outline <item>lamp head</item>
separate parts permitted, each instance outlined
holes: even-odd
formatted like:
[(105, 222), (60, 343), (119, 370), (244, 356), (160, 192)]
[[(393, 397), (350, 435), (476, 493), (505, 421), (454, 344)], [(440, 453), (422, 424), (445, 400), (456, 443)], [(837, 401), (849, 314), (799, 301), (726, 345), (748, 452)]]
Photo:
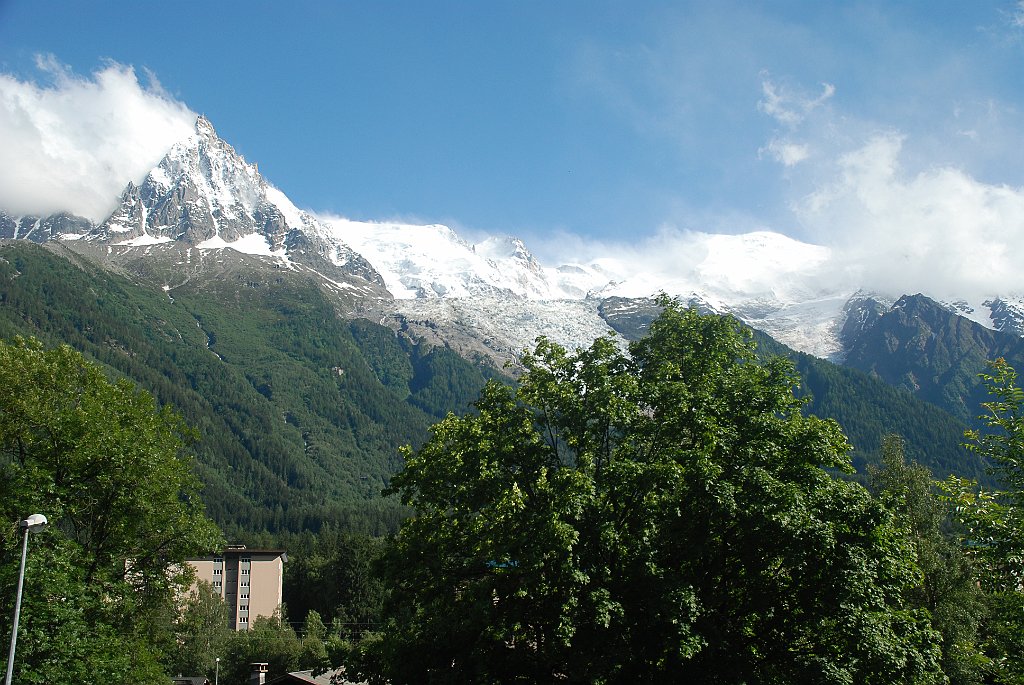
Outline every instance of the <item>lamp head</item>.
[(43, 529), (48, 523), (47, 518), (41, 514), (33, 514), (26, 519), (20, 522), (20, 527), (32, 532), (36, 532)]

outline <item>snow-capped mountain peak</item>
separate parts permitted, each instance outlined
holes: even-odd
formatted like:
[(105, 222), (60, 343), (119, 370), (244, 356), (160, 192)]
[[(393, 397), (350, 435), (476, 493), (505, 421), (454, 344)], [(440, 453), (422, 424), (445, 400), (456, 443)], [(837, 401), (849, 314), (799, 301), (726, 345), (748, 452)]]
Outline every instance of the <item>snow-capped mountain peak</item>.
[(201, 250), (227, 250), (274, 259), (291, 268), (300, 263), (314, 269), (330, 280), (357, 276), (377, 286), (382, 285), (380, 277), (366, 261), (343, 242), (332, 239), (329, 230), (312, 215), (299, 209), (280, 191), (265, 181), (255, 164), (250, 164), (217, 135), (211, 123), (200, 115), (192, 133), (173, 145), (165, 156), (139, 186), (130, 182), (122, 193), (120, 205), (110, 217), (86, 236), (86, 240), (105, 242), (112, 250), (123, 251), (160, 245), (181, 245)]
[[(174, 241), (183, 241), (197, 247), (221, 247), (239, 242), (261, 253), (283, 252), (284, 237), (288, 230), (300, 230), (305, 227), (300, 212), (262, 178), (255, 165), (249, 164), (218, 136), (206, 117), (198, 117), (194, 132), (174, 145), (139, 186), (129, 183), (122, 195), (120, 207), (98, 229), (95, 235), (111, 240), (112, 244), (132, 247)], [(249, 238), (255, 234), (262, 236), (263, 242)]]
[[(345, 242), (369, 260), (381, 274), (389, 290), (397, 299), (493, 297), (505, 295), (533, 300), (577, 299), (587, 292), (566, 287), (557, 270), (543, 267), (521, 240), (511, 237), (491, 237), (475, 245), (463, 240), (449, 227), (441, 225), (417, 225), (392, 222), (375, 222), (355, 221), (344, 218), (327, 219), (335, 239)], [(591, 280), (598, 285), (607, 282), (598, 278)]]
[[(562, 326), (564, 321), (548, 321), (551, 312), (564, 319), (568, 311), (593, 313), (597, 310), (552, 308), (549, 302), (571, 300), (598, 300), (606, 297), (647, 298), (662, 291), (694, 302), (711, 311), (734, 314), (796, 348), (823, 356), (837, 356), (841, 351), (839, 333), (844, 306), (852, 291), (821, 288), (819, 275), (829, 256), (829, 249), (768, 232), (727, 236), (694, 234), (690, 248), (685, 254), (666, 255), (660, 264), (642, 265), (617, 257), (600, 258), (591, 262), (545, 266), (529, 251), (523, 241), (514, 237), (492, 237), (472, 245), (446, 226), (354, 221), (342, 218), (327, 219), (336, 239), (347, 242), (377, 269), (401, 309), (420, 317), (427, 311), (418, 301), (439, 299), (456, 300), (463, 317), (469, 317), (470, 300), (486, 301), (493, 311), (495, 298), (535, 303), (536, 320)], [(527, 347), (541, 329), (523, 324), (514, 344)], [(432, 306), (428, 308), (434, 317), (440, 310)], [(582, 330), (580, 322), (570, 327)]]

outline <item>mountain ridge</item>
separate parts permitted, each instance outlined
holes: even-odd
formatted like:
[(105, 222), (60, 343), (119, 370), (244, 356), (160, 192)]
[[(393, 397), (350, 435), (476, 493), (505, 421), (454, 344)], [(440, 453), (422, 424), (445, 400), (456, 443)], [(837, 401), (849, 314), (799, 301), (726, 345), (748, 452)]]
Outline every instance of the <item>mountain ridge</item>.
[[(600, 301), (610, 297), (641, 299), (663, 291), (717, 313), (729, 313), (796, 350), (839, 362), (848, 354), (848, 315), (864, 298), (895, 302), (900, 295), (883, 296), (833, 284), (820, 273), (829, 260), (828, 249), (762, 230), (740, 235), (692, 234), (692, 249), (675, 264), (635, 270), (617, 255), (545, 267), (519, 238), (494, 235), (473, 245), (447, 226), (357, 221), (334, 217), (321, 218), (299, 209), (217, 135), (210, 120), (200, 116), (192, 134), (175, 144), (139, 185), (127, 183), (116, 211), (98, 225), (68, 214), (16, 218), (0, 212), (0, 238), (63, 241), (141, 277), (156, 278), (162, 270), (167, 291), (195, 275), (197, 255), (218, 253), (218, 260), (230, 259), (231, 252), (262, 258), (270, 269), (310, 270), (354, 309), (359, 300), (397, 330), (434, 312), (447, 310), (476, 321), (495, 316), (494, 298), (507, 298), (522, 315), (510, 317), (507, 328), (492, 326), (470, 347), (499, 366), (530, 345), (539, 332), (554, 330), (556, 340), (571, 347), (586, 344), (593, 335), (611, 330), (600, 317)], [(945, 305), (950, 311), (993, 329), (1024, 335), (1024, 298), (1006, 295), (977, 303), (957, 302)], [(426, 302), (437, 299), (454, 301), (446, 307)], [(163, 261), (160, 270), (144, 262)], [(582, 300), (593, 304), (565, 304)]]
[[(362, 221), (317, 216), (299, 209), (217, 135), (210, 121), (200, 116), (192, 133), (175, 144), (140, 184), (126, 183), (118, 208), (98, 225), (65, 213), (43, 218), (0, 216), (0, 237), (59, 243), (132, 278), (163, 290), (171, 300), (180, 289), (204, 289), (241, 302), (255, 290), (310, 276), (341, 316), (368, 318), (412, 339), (452, 349), (463, 357), (501, 369), (542, 335), (570, 348), (587, 345), (593, 338), (611, 333), (629, 307), (644, 309), (648, 297), (661, 290), (707, 312), (730, 314), (793, 349), (817, 357), (850, 364), (915, 393), (921, 386), (902, 381), (897, 371), (882, 373), (866, 359), (879, 326), (903, 300), (898, 296), (855, 290), (826, 280), (829, 250), (764, 230), (740, 235), (694, 235), (689, 254), (671, 255), (649, 269), (631, 269), (627, 254), (584, 260), (552, 267), (543, 265), (519, 238), (493, 236), (472, 244), (447, 226)], [(1024, 299), (1004, 295), (973, 304), (966, 301), (936, 303), (944, 317), (1002, 330), (1016, 341), (1024, 330)], [(958, 407), (950, 394), (939, 391), (928, 396), (967, 421), (967, 399)], [(962, 381), (963, 396), (976, 400), (976, 382)], [(902, 360), (920, 374), (930, 360)], [(978, 349), (997, 349), (996, 343)]]

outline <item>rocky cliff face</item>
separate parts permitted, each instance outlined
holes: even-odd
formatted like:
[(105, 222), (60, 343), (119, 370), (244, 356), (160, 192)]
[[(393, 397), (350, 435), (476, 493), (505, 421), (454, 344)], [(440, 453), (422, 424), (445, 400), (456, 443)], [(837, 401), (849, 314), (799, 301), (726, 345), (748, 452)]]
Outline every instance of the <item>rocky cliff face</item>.
[[(330, 281), (376, 292), (383, 291), (383, 279), (369, 263), (342, 241), (336, 240), (313, 216), (296, 208), (285, 195), (265, 181), (254, 164), (249, 164), (218, 136), (209, 122), (200, 116), (193, 134), (175, 145), (139, 186), (130, 182), (122, 194), (119, 206), (108, 218), (84, 237), (85, 242), (106, 245), (111, 261), (132, 262), (143, 248), (147, 256), (194, 250), (201, 252), (230, 250), (237, 253), (263, 257), (280, 268), (311, 269)], [(227, 251), (220, 256), (231, 258)]]
[(1024, 336), (1024, 298), (999, 298), (983, 303), (991, 309), (991, 319), (996, 330)]
[(76, 216), (66, 213), (59, 213), (44, 217), (14, 217), (0, 210), (0, 239), (24, 239), (38, 243), (42, 243), (61, 236), (72, 236), (86, 234), (94, 228), (92, 222), (85, 218)]
[(867, 300), (852, 311), (844, 331), (848, 351), (845, 364), (912, 392), (924, 399), (940, 406), (966, 422), (972, 421), (985, 398), (984, 389), (978, 386), (978, 374), (984, 371), (987, 360), (1004, 357), (1020, 368), (1024, 363), (1024, 340), (1020, 336), (991, 330), (957, 314), (950, 308), (920, 294), (900, 298), (889, 308), (882, 307), (876, 300)]

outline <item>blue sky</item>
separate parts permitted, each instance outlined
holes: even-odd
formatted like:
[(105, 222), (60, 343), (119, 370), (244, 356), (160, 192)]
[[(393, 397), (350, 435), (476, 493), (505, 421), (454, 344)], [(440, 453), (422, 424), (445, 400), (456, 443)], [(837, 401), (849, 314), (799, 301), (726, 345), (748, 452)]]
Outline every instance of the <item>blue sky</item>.
[[(206, 114), (221, 135), (302, 208), (353, 218), (447, 223), (466, 233), (519, 234), (541, 252), (588, 243), (629, 244), (679, 232), (742, 232), (762, 228), (837, 247), (865, 241), (911, 260), (956, 252), (974, 234), (1012, 248), (1024, 235), (1024, 163), (1024, 5), (1015, 1), (847, 2), (642, 2), (638, 1), (354, 2), (202, 2), (132, 3), (31, 0), (0, 0), (0, 98), (9, 111), (0, 117), (0, 137), (29, 140), (20, 125), (47, 117), (17, 109), (65, 93), (60, 116), (73, 116), (76, 92), (147, 111), (135, 101), (159, 101), (158, 108)], [(78, 145), (107, 145), (124, 118), (119, 124), (91, 126)], [(29, 153), (8, 161), (0, 151), (0, 165), (29, 173)], [(161, 137), (136, 127), (140, 147)], [(919, 261), (922, 275), (936, 268), (934, 261)], [(939, 212), (948, 216), (938, 227), (928, 222)]]

